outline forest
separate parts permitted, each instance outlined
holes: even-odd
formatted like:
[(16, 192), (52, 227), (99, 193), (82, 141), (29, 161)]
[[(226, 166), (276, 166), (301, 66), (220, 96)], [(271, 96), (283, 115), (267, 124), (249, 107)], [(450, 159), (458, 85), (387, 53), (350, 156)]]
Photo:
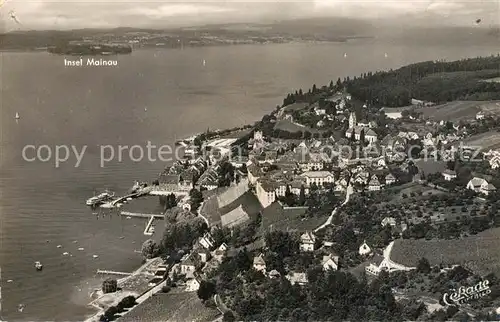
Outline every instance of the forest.
[(410, 105), (412, 98), (437, 103), (442, 103), (455, 100), (493, 100), (500, 99), (500, 83), (482, 81), (500, 76), (500, 56), (492, 56), (467, 59), (452, 62), (438, 61), (430, 61), (413, 64), (392, 71), (371, 73), (350, 79), (346, 79), (343, 83), (349, 93), (360, 100), (368, 102), (373, 105), (392, 107)]
[(339, 78), (335, 84), (332, 80), (329, 86), (318, 88), (315, 84), (307, 93), (301, 89), (287, 95), (283, 102), (283, 106), (298, 102), (305, 102), (312, 103), (337, 91), (344, 89), (355, 98), (376, 107), (398, 107), (410, 105), (412, 98), (435, 103), (443, 103), (455, 100), (500, 100), (500, 83), (483, 81), (500, 76), (500, 55), (495, 56), (471, 58), (451, 62), (441, 61), (427, 61), (408, 65), (395, 70), (371, 72), (361, 74), (352, 78), (347, 77), (342, 80)]

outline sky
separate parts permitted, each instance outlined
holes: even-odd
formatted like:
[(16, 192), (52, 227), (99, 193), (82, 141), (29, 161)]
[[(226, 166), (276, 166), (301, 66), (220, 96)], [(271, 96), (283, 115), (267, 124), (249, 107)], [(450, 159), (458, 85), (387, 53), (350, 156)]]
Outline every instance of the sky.
[[(155, 1), (97, 0), (66, 0), (62, 1), (46, 0), (0, 0), (0, 17), (3, 29), (11, 30), (20, 29), (60, 29), (126, 27), (148, 27), (157, 28), (219, 23), (244, 22), (257, 22), (322, 16), (362, 18), (372, 20), (403, 21), (426, 24), (472, 25), (476, 19), (482, 19), (482, 25), (500, 25), (500, 0), (392, 0), (388, 1), (372, 0), (298, 0), (291, 1), (275, 0), (227, 0), (223, 1), (205, 0), (159, 0)], [(10, 17), (9, 11), (14, 11), (19, 23)]]

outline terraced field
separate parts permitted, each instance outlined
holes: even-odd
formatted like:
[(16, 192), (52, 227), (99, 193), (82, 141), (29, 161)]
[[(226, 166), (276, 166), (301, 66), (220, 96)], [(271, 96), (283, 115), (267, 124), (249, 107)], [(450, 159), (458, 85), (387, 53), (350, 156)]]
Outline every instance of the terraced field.
[(442, 121), (440, 120), (449, 121), (470, 120), (475, 119), (475, 115), (482, 110), (486, 112), (493, 113), (500, 111), (500, 106), (499, 101), (454, 101), (445, 104), (429, 107), (425, 107), (418, 110), (418, 111), (423, 113), (424, 118), (429, 118), (436, 121)]
[(190, 293), (158, 293), (135, 308), (119, 321), (128, 322), (136, 321), (145, 322), (158, 322), (156, 321), (173, 322), (183, 321), (198, 322), (212, 321), (221, 314), (215, 309), (205, 307), (197, 296), (195, 291)]
[(492, 149), (496, 149), (500, 148), (500, 133), (493, 131), (488, 132), (472, 136), (463, 141), (464, 145), (472, 146), (481, 148), (481, 152), (486, 152)]
[(475, 236), (471, 236), (457, 240), (427, 240), (423, 239), (417, 240), (396, 240), (390, 256), (392, 260), (400, 264), (411, 266), (415, 266), (419, 259), (423, 257), (427, 258), (431, 265), (438, 265), (441, 263), (448, 265), (462, 265), (484, 276), (490, 273), (500, 274), (500, 228), (495, 228), (483, 232)]

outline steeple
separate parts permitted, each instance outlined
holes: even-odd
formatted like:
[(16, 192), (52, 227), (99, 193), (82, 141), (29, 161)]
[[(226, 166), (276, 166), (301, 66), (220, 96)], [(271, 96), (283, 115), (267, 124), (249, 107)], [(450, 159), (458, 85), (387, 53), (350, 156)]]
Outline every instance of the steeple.
[(350, 113), (349, 120), (349, 128), (355, 128), (353, 127), (357, 126), (357, 121), (356, 116), (354, 112), (354, 111)]

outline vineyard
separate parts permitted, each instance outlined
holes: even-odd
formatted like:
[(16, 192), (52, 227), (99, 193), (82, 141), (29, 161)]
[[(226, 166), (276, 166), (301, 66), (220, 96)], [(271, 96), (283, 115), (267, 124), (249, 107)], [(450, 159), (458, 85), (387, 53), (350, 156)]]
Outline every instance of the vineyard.
[(484, 276), (490, 273), (500, 273), (500, 228), (495, 228), (481, 233), (477, 235), (454, 240), (426, 240), (422, 239), (416, 240), (404, 239), (396, 240), (391, 253), (391, 259), (397, 263), (404, 265), (413, 266), (417, 263), (420, 258), (424, 257), (428, 259), (431, 265), (438, 265), (442, 263), (445, 265), (462, 265)]

